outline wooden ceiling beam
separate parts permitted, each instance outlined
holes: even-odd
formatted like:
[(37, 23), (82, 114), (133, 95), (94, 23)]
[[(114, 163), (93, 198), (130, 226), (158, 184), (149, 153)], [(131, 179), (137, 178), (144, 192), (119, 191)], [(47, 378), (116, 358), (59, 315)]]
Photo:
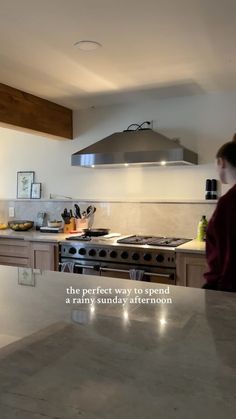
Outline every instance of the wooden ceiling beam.
[(49, 101), (0, 83), (0, 125), (22, 130), (35, 132), (45, 136), (57, 138), (73, 139), (73, 112), (72, 110)]

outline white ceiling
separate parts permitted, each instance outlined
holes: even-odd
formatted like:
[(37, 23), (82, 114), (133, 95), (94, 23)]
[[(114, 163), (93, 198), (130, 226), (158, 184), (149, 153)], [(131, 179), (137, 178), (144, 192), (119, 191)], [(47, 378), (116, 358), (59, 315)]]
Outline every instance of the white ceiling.
[[(196, 94), (207, 91), (236, 89), (236, 56), (235, 51), (236, 29), (235, 21), (236, 13), (236, 0), (39, 0), (0, 0), (0, 82), (7, 84), (74, 109), (139, 99), (145, 97), (161, 97)], [(80, 39), (91, 39), (100, 42), (104, 47), (92, 52), (85, 52), (75, 48), (73, 44)]]

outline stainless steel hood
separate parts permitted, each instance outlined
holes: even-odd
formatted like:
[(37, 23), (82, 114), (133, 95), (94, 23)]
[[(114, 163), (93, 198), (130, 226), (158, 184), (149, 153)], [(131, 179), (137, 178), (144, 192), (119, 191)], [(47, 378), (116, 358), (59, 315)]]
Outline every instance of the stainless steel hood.
[(148, 128), (149, 129), (128, 130), (121, 132), (115, 133), (77, 152), (72, 155), (72, 166), (93, 167), (99, 168), (102, 167), (110, 167), (139, 166), (143, 165), (147, 166), (168, 165), (193, 165), (198, 163), (198, 158), (197, 154), (182, 146), (178, 142), (171, 140), (165, 136)]

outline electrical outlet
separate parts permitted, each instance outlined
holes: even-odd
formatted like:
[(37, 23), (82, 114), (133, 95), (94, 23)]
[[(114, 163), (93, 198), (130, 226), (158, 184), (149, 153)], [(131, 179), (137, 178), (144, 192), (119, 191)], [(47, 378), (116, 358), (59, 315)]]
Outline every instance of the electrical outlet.
[(15, 208), (13, 207), (9, 207), (9, 217), (14, 217), (15, 215)]

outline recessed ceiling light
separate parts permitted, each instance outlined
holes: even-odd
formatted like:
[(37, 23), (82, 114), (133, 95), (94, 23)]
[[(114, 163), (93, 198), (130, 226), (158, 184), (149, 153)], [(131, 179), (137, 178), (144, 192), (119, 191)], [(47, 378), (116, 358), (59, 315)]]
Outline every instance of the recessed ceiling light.
[(161, 164), (163, 166), (167, 165), (166, 164), (166, 161), (161, 161), (160, 165)]
[(124, 166), (128, 167), (130, 165), (128, 163), (124, 163)]
[(96, 167), (94, 166), (96, 165), (91, 165), (92, 168)]
[(90, 40), (82, 40), (74, 43), (74, 46), (79, 48), (80, 49), (84, 51), (91, 51), (97, 49), (102, 46), (99, 42)]

